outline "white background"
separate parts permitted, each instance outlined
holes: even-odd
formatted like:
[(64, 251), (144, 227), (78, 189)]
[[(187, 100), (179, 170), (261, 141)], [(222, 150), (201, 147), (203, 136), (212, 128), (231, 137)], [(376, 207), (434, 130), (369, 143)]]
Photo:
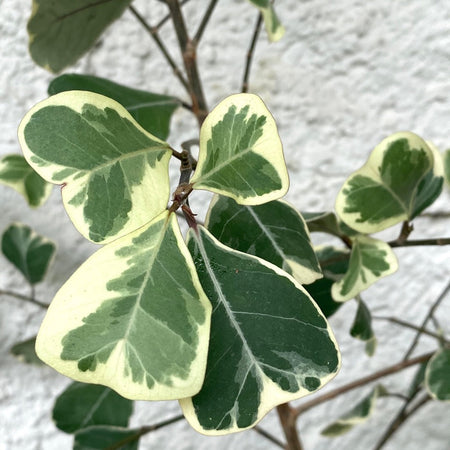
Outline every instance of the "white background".
[[(279, 43), (269, 45), (263, 32), (257, 48), (251, 76), (250, 91), (261, 95), (277, 120), (292, 183), (287, 199), (302, 210), (332, 210), (335, 197), (347, 175), (362, 165), (377, 142), (395, 131), (410, 130), (433, 142), (442, 150), (450, 146), (450, 2), (443, 0), (379, 0), (372, 2), (353, 0), (278, 0), (277, 11), (288, 32)], [(70, 449), (72, 438), (55, 429), (50, 414), (55, 397), (70, 381), (48, 368), (26, 366), (7, 354), (12, 344), (36, 334), (43, 313), (39, 308), (3, 296), (0, 301), (0, 448), (9, 450)], [(34, 103), (45, 98), (51, 75), (34, 64), (27, 53), (26, 23), (30, 12), (30, 0), (3, 0), (0, 4), (0, 155), (20, 152), (15, 132), (22, 116)], [(101, 37), (101, 44), (70, 70), (106, 77), (123, 84), (156, 92), (187, 97), (149, 37), (128, 11)], [(401, 265), (398, 273), (380, 282), (363, 296), (374, 313), (396, 315), (418, 325), (450, 276), (450, 251), (448, 247), (395, 249)], [(246, 52), (256, 18), (256, 11), (246, 1), (220, 0), (199, 50), (199, 63), (210, 108), (227, 95), (240, 90)], [(58, 253), (46, 281), (36, 289), (39, 300), (49, 301), (62, 283), (95, 249), (75, 231), (62, 208), (59, 190), (55, 187), (50, 200), (38, 210), (30, 210), (23, 199), (13, 190), (0, 185), (0, 233), (13, 221), (22, 221), (58, 243)], [(375, 357), (367, 358), (361, 343), (348, 336), (356, 305), (350, 301), (331, 321), (343, 354), (343, 366), (331, 389), (400, 360), (408, 347), (414, 333), (380, 322), (374, 324), (380, 342)], [(401, 404), (397, 399), (382, 399), (371, 421), (336, 440), (323, 439), (318, 431), (369, 391), (367, 387), (301, 416), (299, 426), (306, 450), (371, 449)], [(225, 437), (209, 438), (197, 434), (184, 422), (147, 436), (141, 442), (141, 449), (275, 449), (273, 445), (251, 431)], [(448, 404), (427, 404), (392, 440), (386, 449), (412, 449), (445, 450), (450, 439)], [(177, 402), (137, 403), (131, 425), (150, 424), (179, 413)], [(173, 120), (170, 144), (178, 149), (180, 142), (197, 136), (196, 123), (185, 111), (179, 110)], [(422, 218), (415, 220), (413, 238), (450, 236), (450, 219), (431, 220)], [(21, 276), (0, 255), (0, 288), (27, 293), (27, 288)], [(139, 0), (134, 3), (153, 25), (165, 12), (160, 2)], [(196, 26), (208, 1), (192, 0), (185, 9), (188, 23)], [(399, 391), (406, 386), (413, 372), (407, 371), (384, 380)], [(277, 416), (271, 412), (260, 424), (281, 437)], [(179, 59), (170, 23), (161, 32), (173, 54)], [(207, 196), (195, 195), (191, 203), (195, 212), (205, 214)], [(431, 210), (450, 210), (448, 188)], [(425, 337), (416, 354), (422, 353), (435, 343)], [(450, 316), (449, 298), (441, 307), (442, 321)], [(382, 236), (397, 237), (398, 228)]]

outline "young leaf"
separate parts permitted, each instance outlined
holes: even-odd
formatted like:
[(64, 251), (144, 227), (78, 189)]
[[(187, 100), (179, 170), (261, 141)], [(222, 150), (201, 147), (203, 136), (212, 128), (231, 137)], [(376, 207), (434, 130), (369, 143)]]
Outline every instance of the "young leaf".
[(408, 396), (412, 396), (424, 382), (426, 369), (428, 362), (423, 362), (425, 363), (420, 364), (419, 368), (417, 369), (413, 379), (408, 389), (408, 393), (407, 394)]
[(355, 318), (350, 331), (351, 336), (366, 342), (366, 352), (369, 356), (373, 356), (374, 352), (376, 348), (376, 338), (373, 331), (372, 326), (372, 319), (370, 311), (362, 299), (358, 298), (358, 307)]
[(356, 425), (366, 422), (372, 413), (375, 405), (376, 399), (385, 393), (385, 389), (380, 384), (372, 390), (370, 394), (361, 401), (353, 408), (335, 422), (331, 424), (321, 431), (321, 434), (328, 437), (334, 437), (339, 436), (348, 432)]
[(25, 157), (33, 168), (47, 181), (63, 185), (62, 194), (65, 207), (71, 219), (79, 231), (87, 238), (98, 243), (109, 242), (142, 226), (166, 208), (169, 196), (169, 186), (168, 165), (171, 154), (169, 145), (148, 133), (138, 125), (121, 104), (99, 94), (82, 91), (69, 91), (55, 95), (33, 107), (22, 120), (19, 129), (19, 138)]
[(123, 396), (131, 399), (154, 400), (173, 399), (193, 395), (200, 390), (204, 376), (209, 335), (211, 306), (201, 287), (190, 255), (183, 240), (174, 214), (165, 211), (146, 226), (103, 247), (87, 260), (62, 287), (51, 304), (38, 334), (36, 348), (38, 356), (46, 363), (65, 375), (79, 381), (109, 386)]
[(56, 249), (55, 244), (46, 238), (37, 234), (28, 226), (21, 224), (13, 224), (3, 233), (2, 240), (2, 251), (5, 256), (25, 277), (29, 283), (34, 284), (39, 283), (43, 279), (53, 257)]
[(271, 0), (249, 0), (250, 3), (257, 7), (260, 11), (263, 17), (265, 25), (266, 30), (270, 41), (275, 42), (282, 38), (285, 32), (285, 28), (283, 26), (280, 22), (276, 14)]
[(199, 158), (196, 170), (191, 180), (195, 189), (206, 189), (232, 198), (240, 204), (257, 205), (282, 197), (288, 190), (289, 181), (281, 144), (274, 119), (260, 98), (251, 94), (236, 94), (226, 98), (208, 115), (201, 128)]
[(377, 281), (382, 278), (395, 272), (398, 268), (398, 263), (395, 254), (387, 243), (364, 235), (360, 235), (354, 238), (352, 250), (348, 270), (343, 278), (332, 285), (332, 296), (337, 301), (343, 302), (351, 299)]
[(275, 406), (308, 394), (320, 388), (335, 376), (339, 367), (340, 358), (335, 339), (325, 318), (304, 289), (289, 275), (274, 265), (256, 257), (230, 249), (219, 242), (204, 227), (199, 227), (197, 236), (191, 229), (188, 235), (188, 247), (193, 256), (202, 285), (213, 305), (211, 332), (205, 381), (200, 392), (195, 397), (180, 400), (185, 417), (195, 429), (205, 434), (218, 435), (240, 431), (253, 426)]
[(14, 189), (22, 195), (26, 200), (30, 207), (39, 207), (47, 200), (51, 192), (52, 185), (39, 176), (26, 161), (23, 156), (11, 154), (0, 158), (0, 184), (4, 184)]
[(262, 205), (254, 206), (239, 205), (232, 199), (217, 195), (212, 200), (206, 219), (205, 225), (210, 232), (224, 244), (236, 250), (255, 255), (276, 265), (290, 274), (301, 284), (309, 284), (322, 277), (322, 273), (311, 243), (309, 234), (305, 222), (299, 212), (291, 205), (284, 201), (273, 201)]
[(52, 72), (56, 73), (73, 64), (92, 47), (105, 29), (122, 14), (132, 0), (101, 1), (95, 0), (79, 0), (75, 2), (71, 0), (33, 0), (31, 16), (28, 23), (29, 45), (29, 51), (34, 61), (39, 65)]
[(10, 353), (17, 357), (21, 361), (29, 364), (38, 365), (43, 365), (43, 363), (37, 356), (35, 350), (35, 346), (36, 336), (26, 340), (22, 342), (16, 344), (11, 348)]
[(450, 348), (443, 348), (434, 354), (428, 363), (425, 374), (425, 385), (428, 392), (434, 399), (444, 401), (450, 401)]
[(88, 75), (72, 74), (63, 74), (52, 81), (49, 86), (48, 91), (49, 95), (54, 95), (64, 91), (79, 90), (94, 92), (113, 99), (123, 105), (136, 121), (147, 131), (159, 138), (165, 140), (168, 136), (171, 117), (174, 112), (180, 105), (180, 101), (173, 97), (148, 92), (127, 87), (113, 82), (106, 79)]
[(443, 159), (445, 175), (445, 179), (448, 185), (450, 185), (450, 149), (447, 149), (444, 154)]
[(133, 408), (133, 402), (120, 396), (112, 390), (104, 386), (74, 382), (57, 398), (53, 410), (53, 419), (57, 427), (61, 430), (67, 433), (73, 433), (86, 427), (97, 425), (110, 425), (114, 426), (127, 427)]
[(435, 166), (433, 152), (425, 141), (415, 134), (408, 132), (399, 132), (385, 139), (373, 150), (366, 164), (347, 179), (337, 196), (336, 205), (336, 210), (340, 218), (349, 226), (362, 233), (370, 234), (384, 229), (403, 221), (412, 219), (416, 216), (436, 198), (442, 187), (442, 181), (439, 168)]
[(342, 306), (342, 302), (337, 302), (332, 298), (331, 291), (332, 286), (336, 280), (341, 279), (348, 269), (350, 254), (349, 250), (330, 246), (322, 246), (314, 249), (323, 273), (323, 277), (315, 282), (304, 287), (319, 306), (325, 317), (329, 317), (337, 311)]
[(122, 450), (137, 450), (138, 448), (140, 434), (138, 429), (135, 430), (112, 426), (92, 426), (75, 432), (73, 450), (103, 450), (111, 448), (116, 448)]
[(341, 233), (336, 215), (332, 212), (319, 212), (317, 213), (303, 212), (301, 213), (306, 223), (308, 228), (310, 232), (322, 232), (330, 234), (339, 237)]

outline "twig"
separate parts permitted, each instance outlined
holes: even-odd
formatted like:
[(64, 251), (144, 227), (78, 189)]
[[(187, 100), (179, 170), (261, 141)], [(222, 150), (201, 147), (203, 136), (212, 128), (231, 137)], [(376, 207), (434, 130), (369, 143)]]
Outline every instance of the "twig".
[(279, 447), (283, 449), (285, 449), (285, 444), (279, 440), (274, 436), (258, 426), (256, 426), (252, 428), (254, 431), (267, 439)]
[[(171, 16), (170, 12), (169, 14), (168, 14), (162, 18), (154, 28), (155, 28), (158, 30), (168, 21), (170, 20)], [(191, 0), (184, 0), (180, 1), (180, 6), (183, 6), (189, 2)]]
[(201, 22), (193, 40), (193, 45), (197, 47), (200, 41), (208, 23), (214, 9), (217, 4), (218, 0), (211, 0), (203, 18)]
[(257, 19), (252, 37), (249, 48), (247, 52), (245, 69), (243, 79), (242, 85), (241, 92), (245, 93), (248, 92), (249, 84), (249, 78), (250, 74), (251, 66), (253, 59), (254, 50), (258, 39), (261, 28), (263, 18), (261, 13), (259, 13)]
[(279, 418), (281, 424), (287, 441), (286, 450), (304, 450), (300, 440), (296, 427), (296, 419), (295, 410), (287, 403), (276, 406)]
[(428, 218), (449, 218), (450, 216), (450, 211), (439, 211), (435, 212), (431, 212), (425, 213), (420, 214), (417, 218), (427, 217)]
[(391, 366), (390, 366), (381, 370), (335, 389), (311, 400), (296, 408), (295, 413), (297, 417), (306, 411), (320, 404), (330, 400), (344, 393), (363, 386), (386, 376), (393, 374), (411, 366), (427, 361), (435, 352), (431, 352), (405, 361), (403, 361)]
[(406, 402), (404, 406), (391, 423), (390, 425), (377, 444), (374, 450), (380, 450), (394, 434), (407, 420), (431, 399), (428, 395), (423, 398), (407, 412), (407, 408), (411, 402)]
[(404, 221), (402, 224), (401, 230), (396, 242), (400, 245), (407, 241), (407, 240), (409, 236), (413, 230), (413, 225), (408, 222), (409, 221)]
[(172, 69), (176, 77), (177, 77), (188, 93), (190, 92), (189, 86), (181, 71), (173, 59), (168, 52), (168, 51), (164, 44), (161, 40), (158, 33), (158, 27), (153, 27), (149, 25), (140, 13), (136, 10), (134, 6), (130, 5), (129, 8), (131, 12), (141, 24), (148, 32), (164, 56), (166, 60)]
[(445, 237), (443, 238), (426, 239), (412, 240), (407, 240), (403, 242), (396, 240), (387, 243), (392, 247), (399, 247), (422, 246), (439, 246), (450, 245), (450, 238)]
[(444, 299), (450, 290), (450, 280), (441, 293), (435, 301), (429, 310), (420, 327), (411, 345), (404, 356), (403, 361), (406, 361), (410, 356), (416, 347), (417, 344), (423, 331), (422, 331), (425, 327), (428, 322), (433, 315), (435, 310), (439, 307), (440, 304)]
[(4, 290), (0, 290), (0, 296), (3, 295), (9, 296), (15, 298), (34, 304), (42, 308), (48, 308), (49, 305), (34, 298), (34, 294), (32, 291), (32, 297), (26, 296), (22, 294), (11, 291)]

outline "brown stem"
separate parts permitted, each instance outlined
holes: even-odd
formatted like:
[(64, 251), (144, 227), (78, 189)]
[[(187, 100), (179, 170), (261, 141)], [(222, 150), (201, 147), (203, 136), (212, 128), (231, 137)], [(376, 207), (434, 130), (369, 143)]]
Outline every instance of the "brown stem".
[[(166, 22), (170, 20), (171, 16), (171, 14), (169, 13), (161, 19), (155, 27), (155, 28), (159, 30)], [(183, 6), (189, 2), (191, 0), (182, 0), (181, 2), (180, 0), (180, 5)]]
[(264, 437), (276, 445), (281, 448), (284, 449), (286, 448), (285, 444), (279, 440), (274, 436), (258, 426), (251, 428), (257, 433)]
[(427, 361), (435, 352), (431, 352), (426, 354), (401, 362), (383, 369), (374, 373), (342, 386), (320, 396), (316, 397), (300, 406), (295, 409), (295, 415), (298, 416), (308, 410), (320, 404), (330, 400), (342, 394), (352, 390), (366, 385), (381, 378), (398, 372), (408, 367)]
[(397, 240), (391, 241), (387, 243), (392, 247), (399, 247), (422, 246), (439, 246), (450, 245), (450, 238), (445, 237), (445, 238), (424, 239), (414, 240), (408, 240), (401, 242)]
[(252, 37), (248, 51), (247, 50), (246, 63), (242, 85), (241, 92), (245, 93), (248, 92), (249, 84), (249, 78), (250, 74), (251, 66), (253, 59), (254, 50), (258, 39), (261, 28), (262, 22), (262, 15), (263, 14), (259, 13), (257, 19)]
[(0, 295), (4, 295), (19, 299), (36, 305), (42, 308), (48, 308), (49, 305), (34, 298), (34, 293), (32, 297), (26, 296), (12, 291), (4, 290), (0, 290)]
[(296, 424), (296, 417), (295, 410), (287, 403), (276, 406), (280, 422), (284, 432), (287, 441), (286, 450), (304, 450), (302, 445), (297, 431)]
[(211, 0), (209, 5), (202, 20), (193, 40), (194, 45), (197, 47), (202, 37), (214, 9), (217, 4), (218, 0)]
[(196, 116), (200, 126), (206, 117), (208, 110), (197, 65), (196, 56), (196, 47), (193, 41), (189, 38), (180, 5), (178, 0), (165, 0), (171, 12), (172, 19), (182, 55), (185, 69), (188, 77), (189, 93), (191, 97), (193, 108), (193, 112)]

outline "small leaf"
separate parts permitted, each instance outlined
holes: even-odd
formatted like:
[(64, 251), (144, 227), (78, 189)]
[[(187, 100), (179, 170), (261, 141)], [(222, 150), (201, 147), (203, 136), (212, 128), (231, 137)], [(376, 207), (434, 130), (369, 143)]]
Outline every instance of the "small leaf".
[(290, 274), (301, 284), (309, 284), (322, 277), (322, 273), (311, 243), (309, 234), (305, 222), (299, 212), (291, 205), (284, 201), (274, 201), (256, 206), (239, 205), (232, 199), (216, 195), (210, 205), (205, 224), (208, 230), (225, 245), (242, 252), (257, 256), (278, 266)]
[(360, 235), (354, 238), (348, 271), (340, 281), (334, 283), (332, 290), (332, 295), (335, 300), (343, 302), (353, 298), (378, 280), (395, 272), (398, 267), (396, 256), (388, 244), (382, 241), (362, 235)]
[(445, 174), (445, 179), (448, 185), (450, 185), (450, 149), (447, 149), (444, 154), (443, 159), (444, 168)]
[(82, 91), (69, 91), (55, 95), (33, 107), (22, 120), (19, 129), (19, 139), (26, 159), (35, 170), (49, 182), (63, 185), (62, 192), (64, 206), (77, 229), (87, 238), (98, 243), (109, 242), (134, 230), (148, 222), (166, 208), (169, 196), (169, 186), (168, 165), (171, 154), (169, 145), (148, 133), (139, 126), (121, 104), (99, 94)]
[(418, 368), (410, 385), (408, 391), (408, 396), (412, 396), (423, 383), (425, 378), (425, 373), (428, 362), (423, 362), (425, 363), (420, 364), (419, 368)]
[(366, 422), (372, 413), (375, 405), (376, 399), (385, 393), (385, 389), (380, 384), (372, 390), (370, 394), (357, 404), (356, 406), (346, 413), (335, 422), (331, 424), (321, 431), (321, 434), (328, 437), (334, 437), (339, 436), (348, 432), (356, 425)]
[(84, 428), (95, 425), (109, 425), (127, 427), (132, 412), (133, 406), (132, 402), (122, 397), (110, 389), (104, 386), (74, 382), (57, 398), (53, 410), (53, 419), (57, 427), (61, 430), (67, 433), (73, 433)]
[(288, 190), (289, 181), (281, 144), (274, 119), (260, 98), (251, 94), (236, 94), (226, 98), (208, 115), (201, 128), (199, 158), (195, 173), (191, 180), (195, 189), (206, 189), (233, 198), (238, 204), (257, 205), (282, 197)]
[(78, 381), (107, 385), (126, 398), (148, 400), (176, 399), (195, 394), (201, 388), (205, 370), (209, 333), (211, 306), (201, 287), (190, 255), (182, 238), (175, 216), (165, 211), (146, 226), (103, 247), (88, 259), (62, 287), (51, 304), (37, 336), (36, 351), (42, 360), (63, 374)]
[(34, 284), (39, 283), (44, 277), (54, 255), (56, 247), (54, 243), (46, 238), (37, 234), (28, 226), (21, 224), (13, 224), (3, 233), (2, 240), (2, 251), (5, 256), (25, 277), (29, 283)]
[(280, 22), (276, 14), (271, 0), (249, 0), (250, 3), (257, 7), (260, 11), (263, 17), (265, 25), (266, 30), (270, 41), (275, 42), (282, 38), (285, 32), (285, 28), (283, 26)]
[(48, 198), (51, 192), (52, 185), (39, 176), (27, 162), (23, 156), (11, 154), (0, 158), (0, 184), (4, 184), (14, 189), (22, 195), (30, 206), (34, 208), (42, 205)]
[(316, 213), (306, 212), (301, 212), (302, 215), (305, 220), (307, 225), (310, 232), (322, 232), (330, 234), (339, 237), (341, 233), (336, 215), (332, 212), (320, 212)]
[(319, 261), (323, 274), (323, 278), (318, 280), (311, 284), (304, 287), (319, 306), (325, 317), (329, 317), (337, 311), (342, 306), (343, 302), (336, 302), (331, 295), (332, 286), (336, 280), (341, 279), (348, 269), (350, 254), (349, 250), (338, 248), (331, 246), (324, 246), (315, 248), (315, 252)]
[(403, 221), (410, 221), (437, 198), (442, 188), (442, 176), (439, 162), (435, 163), (434, 158), (434, 152), (426, 142), (418, 136), (409, 132), (401, 132), (384, 139), (372, 152), (366, 164), (347, 179), (337, 197), (336, 204), (336, 210), (339, 216), (345, 223), (359, 232), (367, 234), (377, 232)]
[(10, 353), (17, 357), (21, 361), (29, 364), (38, 365), (43, 365), (43, 363), (36, 354), (35, 350), (35, 346), (36, 336), (26, 340), (22, 342), (16, 344), (11, 348)]
[(425, 385), (432, 398), (437, 400), (446, 401), (450, 401), (450, 348), (443, 348), (434, 354), (428, 363), (425, 374)]
[(87, 428), (80, 430), (75, 433), (73, 450), (104, 450), (112, 447), (122, 450), (137, 450), (139, 443), (139, 430), (128, 429), (119, 427), (109, 426), (92, 426)]
[(350, 334), (355, 338), (366, 342), (366, 352), (369, 356), (373, 356), (376, 348), (376, 339), (372, 327), (372, 319), (370, 311), (362, 299), (358, 298), (358, 307), (354, 321), (351, 327)]
[(318, 308), (303, 288), (289, 275), (274, 265), (254, 256), (233, 250), (217, 241), (205, 228), (199, 227), (197, 236), (191, 229), (188, 235), (188, 247), (193, 256), (202, 285), (213, 305), (211, 332), (205, 381), (200, 392), (195, 397), (180, 400), (185, 417), (196, 430), (209, 435), (218, 435), (240, 431), (253, 426), (259, 421), (275, 406), (304, 396), (320, 388), (334, 377), (339, 367), (340, 359), (338, 349), (330, 327)]
[(166, 139), (169, 134), (170, 121), (173, 113), (180, 105), (180, 101), (173, 97), (151, 93), (141, 90), (133, 89), (110, 81), (106, 79), (88, 75), (72, 74), (63, 74), (52, 81), (49, 86), (48, 91), (49, 95), (54, 95), (64, 91), (79, 90), (94, 92), (110, 98), (118, 102), (125, 107), (131, 115), (144, 129), (160, 139)]
[(101, 1), (95, 0), (79, 0), (75, 2), (71, 0), (33, 0), (31, 16), (28, 23), (29, 45), (29, 51), (34, 61), (39, 65), (52, 72), (56, 73), (68, 66), (73, 64), (92, 47), (105, 29), (114, 21), (118, 19), (131, 2), (131, 0), (106, 0)]

